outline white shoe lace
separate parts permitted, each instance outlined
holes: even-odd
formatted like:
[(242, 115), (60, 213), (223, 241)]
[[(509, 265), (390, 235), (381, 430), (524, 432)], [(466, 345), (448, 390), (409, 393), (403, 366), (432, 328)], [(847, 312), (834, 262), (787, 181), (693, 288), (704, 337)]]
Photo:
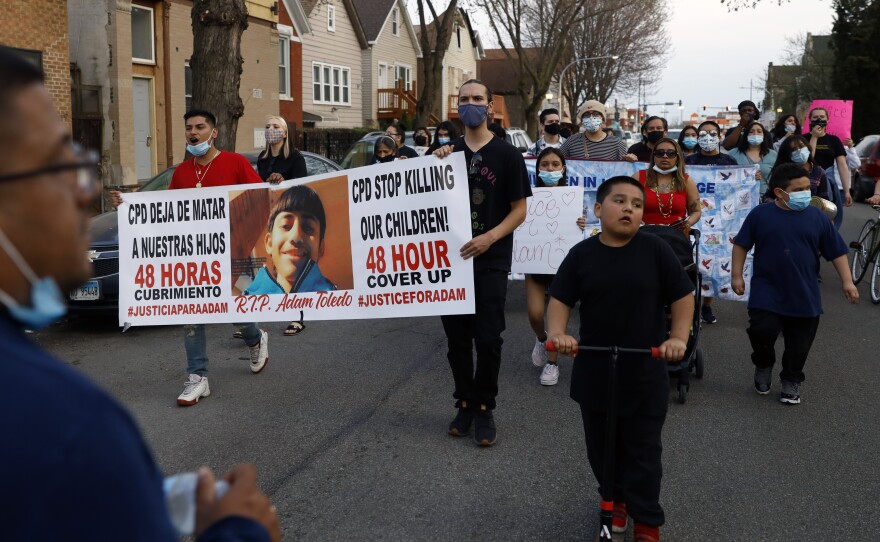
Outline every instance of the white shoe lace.
[(183, 391), (183, 395), (188, 395), (194, 392), (195, 388), (196, 388), (201, 384), (201, 380), (198, 381), (194, 380), (189, 380), (185, 382), (185, 387)]
[(253, 366), (259, 364), (259, 360), (260, 356), (263, 339), (261, 331), (260, 342), (253, 346), (249, 347), (250, 351), (250, 361)]
[(556, 365), (548, 363), (545, 367), (543, 371), (543, 375), (542, 376), (549, 380), (558, 376), (557, 367)]

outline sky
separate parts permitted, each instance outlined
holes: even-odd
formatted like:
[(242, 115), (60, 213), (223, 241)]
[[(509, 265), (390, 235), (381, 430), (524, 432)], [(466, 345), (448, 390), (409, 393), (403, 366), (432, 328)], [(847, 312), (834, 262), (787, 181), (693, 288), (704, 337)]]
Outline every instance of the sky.
[[(670, 11), (666, 29), (670, 39), (670, 52), (661, 76), (648, 96), (647, 103), (682, 101), (685, 118), (702, 109), (702, 105), (735, 107), (742, 100), (749, 99), (750, 83), (755, 87), (751, 92), (753, 101), (757, 103), (763, 99), (763, 90), (758, 88), (770, 62), (782, 65), (788, 38), (807, 33), (822, 35), (830, 33), (833, 21), (832, 0), (784, 0), (780, 6), (776, 0), (761, 0), (756, 8), (731, 12), (718, 0), (667, 0), (665, 5)], [(494, 47), (494, 38), (485, 15), (468, 8), (485, 47)], [(636, 107), (636, 89), (619, 89), (610, 99), (618, 98), (619, 104)], [(669, 106), (665, 116), (672, 122), (678, 122), (679, 112), (677, 106)], [(663, 106), (648, 106), (649, 114), (660, 114)], [(409, 0), (414, 24), (418, 24), (413, 1)]]

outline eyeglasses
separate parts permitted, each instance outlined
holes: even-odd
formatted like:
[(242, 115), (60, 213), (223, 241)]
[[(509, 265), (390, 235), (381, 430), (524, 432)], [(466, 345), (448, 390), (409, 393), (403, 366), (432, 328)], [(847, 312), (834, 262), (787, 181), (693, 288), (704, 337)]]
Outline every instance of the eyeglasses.
[(481, 154), (477, 152), (472, 156), (469, 167), (468, 174), (469, 177), (474, 177), (478, 175), (480, 171), (482, 162), (482, 158)]
[(591, 112), (586, 112), (582, 117), (582, 119), (587, 117), (598, 118), (603, 118), (603, 116), (600, 112), (596, 111), (589, 111)]
[(704, 131), (700, 131), (699, 134), (700, 137), (707, 136), (716, 137), (720, 134), (716, 131), (708, 131), (710, 132)]
[(385, 136), (394, 137), (392, 138), (400, 137), (399, 134), (398, 134), (394, 132), (386, 132)]
[(99, 156), (96, 152), (83, 150), (79, 145), (73, 144), (73, 151), (76, 156), (76, 161), (64, 164), (57, 164), (15, 174), (0, 176), (0, 182), (19, 180), (46, 174), (58, 173), (73, 170), (77, 172), (76, 181), (77, 189), (86, 196), (90, 197), (96, 194), (100, 186), (100, 179), (98, 173)]
[(672, 149), (657, 149), (653, 151), (653, 155), (657, 157), (664, 157), (670, 158), (678, 156), (676, 150)]

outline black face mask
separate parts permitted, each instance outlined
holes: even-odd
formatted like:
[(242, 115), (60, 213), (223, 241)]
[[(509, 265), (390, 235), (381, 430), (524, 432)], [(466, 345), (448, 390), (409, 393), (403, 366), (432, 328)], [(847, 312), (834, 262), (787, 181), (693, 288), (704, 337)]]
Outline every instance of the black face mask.
[(812, 121), (811, 119), (810, 123), (810, 127), (811, 129), (816, 126), (825, 127), (827, 126), (828, 122), (823, 120)]
[(392, 161), (396, 158), (394, 154), (391, 154), (384, 157), (380, 157), (376, 154), (376, 161), (379, 163), (387, 163)]
[(651, 131), (653, 132), (648, 132), (646, 137), (648, 142), (655, 145), (658, 141), (664, 137), (663, 131)]
[(566, 127), (562, 127), (559, 132), (560, 136), (567, 139), (567, 138), (571, 137), (572, 133), (570, 129)]
[(560, 134), (561, 126), (557, 123), (544, 126), (544, 130), (547, 134), (555, 136)]
[(418, 146), (427, 146), (427, 137), (423, 135), (418, 135), (414, 136), (414, 141), (417, 147)]

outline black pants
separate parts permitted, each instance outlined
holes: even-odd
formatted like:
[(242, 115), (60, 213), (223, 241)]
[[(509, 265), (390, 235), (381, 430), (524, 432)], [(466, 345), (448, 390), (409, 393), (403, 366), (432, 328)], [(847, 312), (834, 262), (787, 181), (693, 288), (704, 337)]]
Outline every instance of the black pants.
[(818, 328), (819, 316), (805, 318), (784, 316), (768, 311), (757, 309), (749, 309), (749, 326), (747, 330), (753, 351), (751, 357), (755, 367), (768, 368), (774, 366), (776, 358), (774, 345), (780, 333), (783, 335), (785, 348), (782, 357), (782, 370), (779, 377), (783, 380), (798, 383), (803, 382), (805, 378), (803, 369)]
[[(456, 407), (460, 407), (462, 401), (467, 401), (469, 405), (485, 405), (491, 409), (495, 409), (495, 398), (498, 392), (498, 378), (501, 359), (502, 333), (505, 328), (504, 306), (506, 297), (508, 272), (499, 270), (475, 271), (475, 314), (467, 315), (453, 315), (441, 317), (448, 343), (448, 358), (455, 384), (455, 388), (453, 396), (456, 400)], [(476, 371), (474, 367), (473, 352), (476, 347)]]
[[(629, 515), (637, 522), (659, 527), (665, 523), (665, 516), (659, 500), (662, 472), (662, 451), (661, 432), (665, 420), (664, 416), (638, 416), (617, 418), (615, 461), (614, 502), (626, 502)], [(594, 475), (599, 482), (600, 496), (604, 482), (606, 413), (582, 407), (581, 411), (584, 428), (588, 459)]]

